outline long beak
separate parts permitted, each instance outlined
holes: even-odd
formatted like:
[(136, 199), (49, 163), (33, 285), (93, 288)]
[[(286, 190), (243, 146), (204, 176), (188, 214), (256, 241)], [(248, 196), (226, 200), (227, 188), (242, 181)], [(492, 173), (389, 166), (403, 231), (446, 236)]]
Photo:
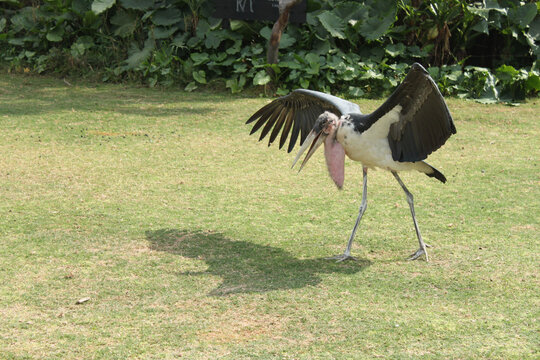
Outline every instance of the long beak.
[(328, 135), (321, 131), (318, 133), (312, 130), (306, 138), (293, 162), (292, 167), (296, 164), (299, 159), (304, 152), (309, 146), (309, 150), (302, 163), (300, 167), (299, 172), (301, 171), (304, 166), (313, 154), (320, 146), (324, 141)]

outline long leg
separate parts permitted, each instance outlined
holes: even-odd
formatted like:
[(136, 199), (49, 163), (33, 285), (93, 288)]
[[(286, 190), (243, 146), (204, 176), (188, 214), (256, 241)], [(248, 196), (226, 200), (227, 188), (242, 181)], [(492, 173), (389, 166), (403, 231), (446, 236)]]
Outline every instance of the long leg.
[(345, 252), (341, 255), (338, 255), (327, 259), (335, 259), (339, 262), (350, 259), (355, 261), (356, 259), (350, 255), (352, 244), (358, 227), (361, 219), (367, 207), (367, 171), (368, 171), (367, 167), (363, 167), (363, 190), (361, 204), (359, 210), (359, 214), (349, 239)]
[(426, 247), (430, 245), (425, 244), (423, 240), (415, 217), (415, 213), (413, 200), (413, 196), (408, 190), (405, 185), (396, 172), (392, 171), (392, 173), (404, 191), (407, 197), (407, 201), (409, 205), (416, 232), (420, 247), (417, 251), (410, 256), (409, 260), (415, 260), (419, 258), (424, 253), (427, 261), (429, 261), (428, 255)]

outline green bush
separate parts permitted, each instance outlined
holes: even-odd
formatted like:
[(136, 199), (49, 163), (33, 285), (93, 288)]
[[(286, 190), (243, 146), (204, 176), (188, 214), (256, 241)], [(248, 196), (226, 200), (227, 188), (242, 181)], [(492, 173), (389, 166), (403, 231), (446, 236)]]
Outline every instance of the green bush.
[(0, 60), (9, 70), (56, 73), (66, 75), (98, 76), (104, 81), (140, 81), (152, 86), (181, 86), (190, 91), (214, 82), (236, 94), (247, 87), (272, 84), (276, 94), (283, 94), (299, 86), (352, 96), (380, 97), (391, 91), (405, 75), (411, 62), (418, 61), (427, 66), (444, 94), (477, 98), (483, 101), (514, 101), (537, 95), (540, 89), (537, 63), (540, 53), (537, 42), (540, 31), (539, 3), (507, 0), (466, 1), (456, 0), (366, 0), (362, 1), (308, 0), (307, 22), (303, 24), (289, 24), (281, 39), (279, 64), (270, 65), (265, 63), (266, 44), (270, 36), (271, 23), (216, 19), (212, 17), (211, 1), (202, 0), (0, 0), (3, 6), (0, 15)]

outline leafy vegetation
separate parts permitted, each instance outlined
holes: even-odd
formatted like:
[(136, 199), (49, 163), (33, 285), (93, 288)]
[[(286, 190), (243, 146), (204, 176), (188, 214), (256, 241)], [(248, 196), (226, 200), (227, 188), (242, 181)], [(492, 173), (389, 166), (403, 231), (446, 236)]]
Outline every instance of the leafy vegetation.
[[(3, 0), (4, 7), (0, 16), (0, 59), (10, 70), (98, 76), (104, 81), (136, 80), (144, 82), (150, 86), (166, 86), (179, 85), (190, 91), (207, 84), (216, 82), (236, 93), (247, 87), (273, 83), (279, 95), (297, 87), (313, 88), (353, 96), (377, 97), (389, 92), (404, 76), (410, 63), (417, 61), (429, 66), (445, 94), (478, 98), (488, 101), (521, 100), (540, 91), (538, 38), (540, 34), (539, 3), (508, 0), (465, 1), (461, 0), (400, 0), (329, 1), (309, 0), (306, 24), (289, 24), (280, 44), (280, 63), (270, 66), (264, 62), (265, 47), (270, 35), (271, 23), (216, 19), (212, 17), (212, 2), (203, 0), (47, 0), (41, 1)], [(273, 69), (271, 78), (267, 70), (269, 66)]]

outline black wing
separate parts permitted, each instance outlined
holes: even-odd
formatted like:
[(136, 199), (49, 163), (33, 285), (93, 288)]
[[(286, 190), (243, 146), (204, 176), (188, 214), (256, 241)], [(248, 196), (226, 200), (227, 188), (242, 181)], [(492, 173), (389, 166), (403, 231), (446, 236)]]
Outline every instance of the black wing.
[(288, 147), (288, 153), (293, 149), (299, 134), (301, 138), (299, 143), (303, 142), (313, 127), (319, 115), (325, 111), (329, 111), (339, 116), (349, 113), (360, 112), (358, 105), (337, 97), (320, 92), (303, 89), (298, 89), (285, 96), (279, 98), (266, 105), (249, 118), (246, 124), (252, 123), (257, 120), (250, 133), (251, 135), (264, 125), (264, 127), (259, 138), (261, 141), (272, 129), (269, 141), (269, 147), (273, 142), (281, 130), (279, 148), (281, 149), (286, 141), (289, 134), (292, 131)]
[(414, 63), (404, 80), (396, 89), (386, 102), (371, 115), (379, 118), (397, 106), (401, 106), (399, 121), (390, 126), (388, 138), (394, 161), (411, 162), (423, 160), (431, 153), (441, 147), (451, 135), (457, 132), (448, 108), (437, 86), (426, 70), (420, 64)]

